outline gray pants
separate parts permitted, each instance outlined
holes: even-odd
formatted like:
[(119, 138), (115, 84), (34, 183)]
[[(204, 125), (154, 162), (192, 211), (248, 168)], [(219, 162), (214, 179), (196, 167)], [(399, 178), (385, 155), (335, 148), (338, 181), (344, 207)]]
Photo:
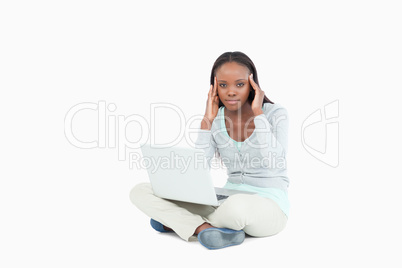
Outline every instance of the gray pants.
[(229, 197), (223, 204), (218, 207), (190, 203), (163, 199), (155, 196), (150, 183), (142, 183), (135, 186), (130, 193), (130, 198), (134, 205), (151, 218), (174, 230), (182, 239), (189, 241), (194, 234), (196, 228), (205, 222), (210, 223), (212, 226), (220, 228), (227, 228), (235, 230), (243, 230), (246, 234), (256, 237), (262, 237), (275, 235), (285, 228), (287, 221), (287, 217), (280, 208), (273, 200), (256, 195), (238, 194)]

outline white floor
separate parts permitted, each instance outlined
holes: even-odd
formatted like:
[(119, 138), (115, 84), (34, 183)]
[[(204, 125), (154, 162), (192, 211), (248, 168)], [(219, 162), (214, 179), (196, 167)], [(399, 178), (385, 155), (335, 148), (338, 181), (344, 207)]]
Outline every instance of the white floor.
[[(337, 267), (402, 267), (400, 252), (402, 238), (401, 195), (401, 114), (402, 68), (401, 9), (397, 1), (254, 1), (204, 1), (198, 4), (182, 1), (81, 1), (1, 1), (0, 9), (0, 267), (168, 267)], [(190, 119), (204, 114), (212, 64), (224, 51), (243, 51), (252, 58), (258, 70), (260, 85), (269, 98), (287, 108), (290, 116), (288, 164), (291, 208), (288, 227), (276, 236), (261, 239), (249, 238), (241, 245), (215, 251), (207, 250), (197, 242), (187, 243), (172, 234), (158, 234), (149, 226), (149, 219), (131, 204), (128, 195), (133, 186), (147, 179), (147, 171), (130, 166), (139, 150), (131, 148), (133, 143), (144, 137), (162, 143), (169, 141), (182, 129), (193, 129), (199, 126)], [(223, 170), (215, 170), (213, 176), (218, 187), (226, 180)], [(152, 110), (151, 104), (170, 104), (170, 110)]]

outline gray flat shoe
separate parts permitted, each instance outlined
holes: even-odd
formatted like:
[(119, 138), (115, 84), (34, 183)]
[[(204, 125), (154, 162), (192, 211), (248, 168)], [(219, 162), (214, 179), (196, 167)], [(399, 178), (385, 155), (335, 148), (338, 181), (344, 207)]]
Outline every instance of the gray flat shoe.
[(224, 228), (208, 228), (198, 233), (198, 239), (201, 244), (205, 247), (209, 249), (219, 249), (227, 247), (241, 244), (245, 239), (245, 235), (244, 231), (240, 230), (238, 231), (230, 229)]

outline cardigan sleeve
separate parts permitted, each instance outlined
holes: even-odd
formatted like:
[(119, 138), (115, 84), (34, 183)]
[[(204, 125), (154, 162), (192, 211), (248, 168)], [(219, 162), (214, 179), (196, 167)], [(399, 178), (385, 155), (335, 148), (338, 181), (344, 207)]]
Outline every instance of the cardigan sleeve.
[(277, 156), (286, 156), (288, 147), (288, 134), (289, 120), (287, 110), (284, 108), (279, 108), (274, 111), (268, 116), (265, 114), (261, 114), (255, 117), (254, 121), (256, 136), (257, 138), (252, 140), (254, 144), (249, 145), (262, 150), (267, 150), (273, 153), (276, 153)]
[(204, 155), (207, 161), (209, 169), (210, 167), (211, 169), (211, 161), (214, 156), (215, 150), (216, 152), (217, 145), (213, 137), (212, 132), (211, 130), (207, 130), (199, 129), (198, 131), (198, 135), (197, 139), (195, 143), (195, 148), (204, 150)]

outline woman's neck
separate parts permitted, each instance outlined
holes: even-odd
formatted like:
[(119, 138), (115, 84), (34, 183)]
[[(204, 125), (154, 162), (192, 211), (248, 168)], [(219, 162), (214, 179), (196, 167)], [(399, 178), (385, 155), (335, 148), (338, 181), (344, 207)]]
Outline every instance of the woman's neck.
[(230, 119), (238, 121), (243, 121), (248, 119), (253, 116), (254, 116), (254, 114), (251, 108), (251, 106), (249, 102), (246, 102), (244, 105), (237, 110), (236, 111), (232, 111), (228, 110), (225, 106), (225, 115), (229, 117)]

